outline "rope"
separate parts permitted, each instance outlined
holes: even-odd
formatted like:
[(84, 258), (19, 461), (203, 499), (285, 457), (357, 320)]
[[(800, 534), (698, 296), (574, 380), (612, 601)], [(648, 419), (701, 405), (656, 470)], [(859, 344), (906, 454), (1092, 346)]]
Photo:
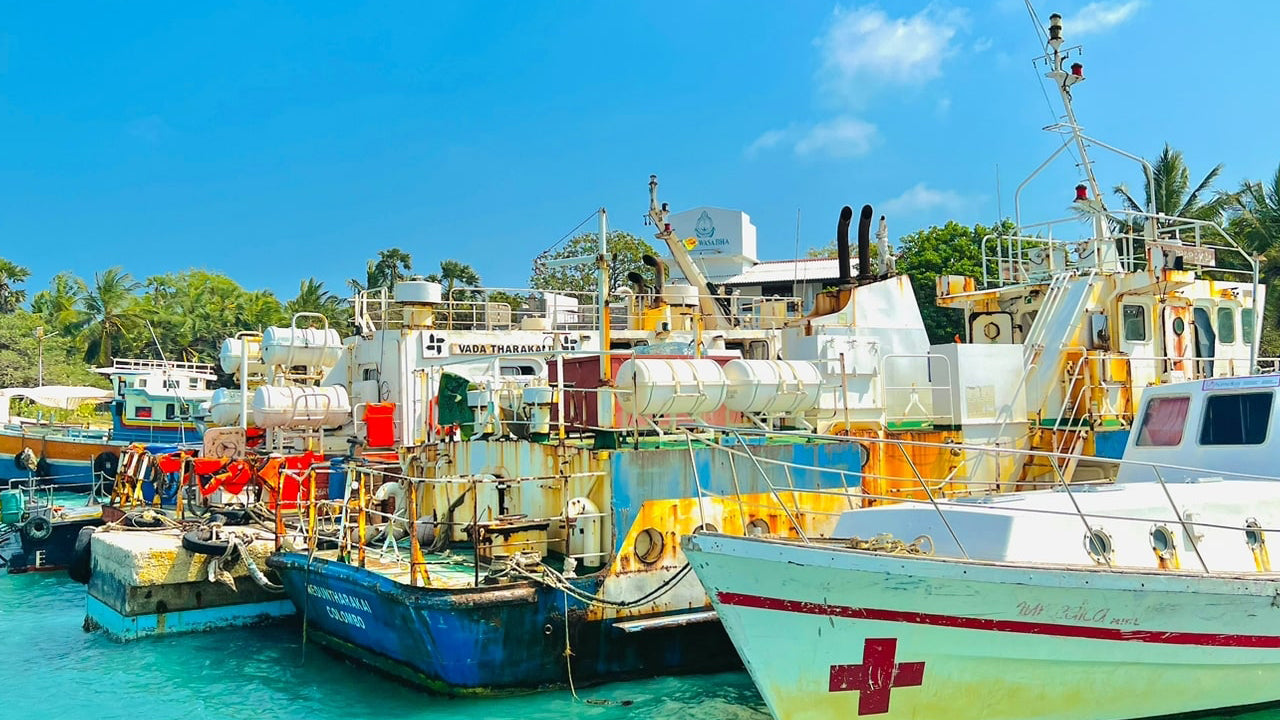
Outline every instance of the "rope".
[(927, 535), (920, 535), (909, 543), (896, 538), (891, 533), (881, 533), (869, 539), (853, 538), (847, 542), (847, 546), (853, 549), (892, 554), (919, 555), (934, 555), (934, 544), (932, 538)]

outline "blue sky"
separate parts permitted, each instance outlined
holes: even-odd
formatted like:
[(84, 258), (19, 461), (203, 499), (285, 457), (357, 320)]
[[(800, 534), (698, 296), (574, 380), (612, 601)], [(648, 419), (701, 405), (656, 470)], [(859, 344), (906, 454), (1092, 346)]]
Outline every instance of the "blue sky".
[[(5, 3), (0, 44), (0, 255), (32, 269), (32, 294), (63, 269), (83, 276), (119, 264), (138, 278), (195, 267), (224, 272), (249, 289), (270, 288), (288, 300), (302, 277), (314, 276), (339, 292), (382, 247), (407, 249), (423, 273), (450, 257), (473, 265), (489, 286), (525, 286), (531, 260), (599, 206), (608, 207), (614, 227), (642, 234), (649, 173), (657, 173), (673, 210), (708, 204), (745, 210), (757, 225), (762, 259), (794, 257), (799, 210), (801, 250), (830, 240), (841, 205), (869, 202), (889, 216), (891, 238), (949, 219), (989, 223), (1012, 212), (1012, 189), (1057, 143), (1040, 129), (1055, 120), (1030, 60), (1042, 50), (1023, 2), (840, 4), (762, 0), (620, 3), (550, 2), (326, 3)], [(1151, 158), (1166, 140), (1184, 151), (1196, 180), (1218, 161), (1225, 164), (1222, 186), (1271, 175), (1280, 161), (1280, 102), (1268, 49), (1280, 24), (1280, 3), (1257, 2), (1232, 5), (1176, 0), (1038, 3), (1039, 15), (1064, 14), (1068, 44), (1083, 43), (1087, 82), (1076, 87), (1077, 114), (1090, 135)], [(1079, 173), (1061, 161), (1024, 204), (1026, 220), (1064, 216)], [(1140, 182), (1136, 169), (1097, 157), (1102, 185)], [(997, 204), (997, 166), (1004, 192)]]

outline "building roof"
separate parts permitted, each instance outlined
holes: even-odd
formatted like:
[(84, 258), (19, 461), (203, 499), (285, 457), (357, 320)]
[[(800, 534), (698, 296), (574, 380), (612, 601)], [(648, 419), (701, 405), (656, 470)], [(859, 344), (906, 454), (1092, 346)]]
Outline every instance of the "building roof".
[[(750, 285), (781, 282), (834, 280), (839, 278), (839, 262), (837, 258), (809, 258), (796, 260), (763, 261), (747, 268), (742, 273), (714, 281), (726, 285)], [(851, 276), (856, 276), (857, 258), (850, 258)]]

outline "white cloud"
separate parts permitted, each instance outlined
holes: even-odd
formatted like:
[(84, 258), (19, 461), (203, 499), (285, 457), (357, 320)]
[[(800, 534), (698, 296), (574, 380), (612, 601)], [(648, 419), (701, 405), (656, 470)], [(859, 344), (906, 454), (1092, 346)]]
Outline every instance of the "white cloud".
[(983, 53), (990, 49), (994, 46), (994, 40), (988, 37), (983, 37), (974, 42), (973, 47), (973, 53)]
[(835, 10), (831, 25), (818, 41), (822, 56), (822, 84), (826, 90), (846, 100), (854, 101), (866, 98), (869, 90), (877, 86), (924, 83), (941, 75), (943, 59), (953, 52), (950, 42), (967, 17), (962, 10), (943, 10), (931, 5), (909, 17), (891, 18), (884, 11), (872, 6)]
[(928, 187), (923, 181), (908, 189), (898, 196), (882, 203), (880, 207), (887, 216), (906, 214), (936, 209), (951, 210), (956, 210), (968, 204), (969, 200), (958, 193), (948, 190), (940, 190)]
[(753, 157), (763, 150), (768, 150), (773, 148), (786, 139), (789, 131), (783, 130), (769, 130), (761, 135), (746, 148), (745, 153), (748, 157)]
[(820, 123), (808, 129), (795, 143), (794, 150), (797, 155), (804, 156), (822, 154), (832, 157), (853, 157), (867, 154), (878, 137), (876, 125), (851, 117), (840, 117), (832, 120)]
[(1093, 2), (1083, 7), (1074, 16), (1064, 17), (1065, 32), (1071, 35), (1082, 35), (1106, 31), (1128, 20), (1143, 6), (1143, 0), (1130, 0), (1122, 3), (1110, 2)]

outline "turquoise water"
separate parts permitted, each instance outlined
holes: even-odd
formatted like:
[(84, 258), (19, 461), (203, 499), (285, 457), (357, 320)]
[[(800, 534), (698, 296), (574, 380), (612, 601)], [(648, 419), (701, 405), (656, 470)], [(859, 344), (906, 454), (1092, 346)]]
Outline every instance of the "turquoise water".
[(693, 720), (766, 720), (770, 717), (745, 672), (609, 684), (578, 692), (584, 700), (631, 701), (631, 705), (598, 705), (575, 701), (568, 691), (495, 699), (450, 699), (428, 695), (398, 684), (302, 642), (300, 629), (292, 624), (149, 639), (121, 645), (81, 630), (86, 590), (60, 573), (36, 573), (12, 576), (0, 574), (0, 718), (35, 718), (111, 720), (230, 720), (303, 718), (307, 720), (520, 718), (524, 720), (689, 718)]

